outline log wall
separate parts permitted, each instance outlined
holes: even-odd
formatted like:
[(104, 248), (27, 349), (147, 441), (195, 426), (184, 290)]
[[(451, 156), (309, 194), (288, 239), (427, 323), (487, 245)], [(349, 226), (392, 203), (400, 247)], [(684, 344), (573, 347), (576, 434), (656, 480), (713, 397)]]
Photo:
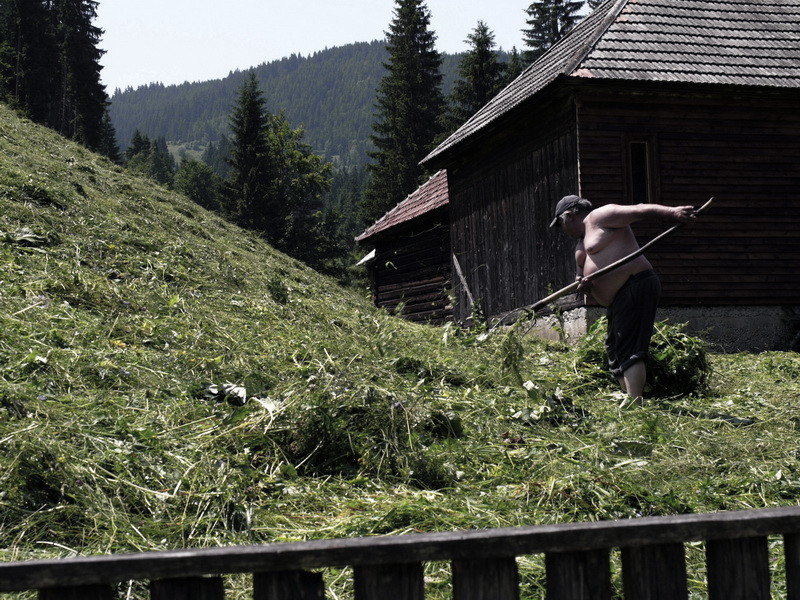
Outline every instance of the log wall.
[(473, 310), (469, 296), (479, 303), (485, 316), (491, 317), (534, 302), (552, 290), (572, 282), (575, 271), (570, 240), (549, 228), (553, 209), (558, 199), (577, 190), (577, 146), (572, 102), (562, 101), (552, 106), (553, 112), (528, 112), (516, 123), (472, 154), (460, 157), (459, 164), (448, 166), (452, 250), (464, 276), (463, 282), (455, 272), (453, 283), (456, 294), (455, 318), (460, 322), (469, 319)]
[[(655, 95), (581, 94), (577, 103), (581, 194), (597, 205), (632, 202), (628, 150), (631, 141), (647, 141), (651, 154), (652, 201), (673, 205), (700, 205), (713, 195), (716, 203), (695, 225), (685, 228), (647, 253), (662, 279), (662, 305), (795, 305), (800, 294), (800, 233), (800, 103), (796, 95), (755, 98), (728, 90), (722, 95), (693, 95), (676, 93)], [(658, 223), (634, 225), (640, 243), (645, 243), (669, 225)]]
[(450, 238), (445, 212), (437, 215), (428, 215), (424, 223), (393, 231), (391, 236), (374, 240), (376, 254), (371, 271), (375, 305), (385, 308), (394, 314), (401, 308), (400, 314), (406, 319), (419, 322), (441, 323), (452, 318), (452, 304), (449, 296), (451, 272)]

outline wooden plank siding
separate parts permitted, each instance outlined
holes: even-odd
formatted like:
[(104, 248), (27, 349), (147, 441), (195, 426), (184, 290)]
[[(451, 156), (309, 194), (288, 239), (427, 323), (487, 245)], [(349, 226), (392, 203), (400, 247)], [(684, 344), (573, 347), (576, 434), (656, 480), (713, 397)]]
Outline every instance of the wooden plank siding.
[[(673, 205), (689, 204), (700, 205), (713, 195), (715, 204), (696, 226), (685, 228), (656, 247), (647, 255), (662, 278), (662, 305), (794, 305), (800, 295), (800, 279), (795, 275), (800, 269), (800, 105), (796, 93), (763, 98), (705, 93), (701, 96), (677, 93), (652, 95), (582, 93), (577, 103), (580, 168), (580, 193), (598, 206), (611, 202), (632, 202), (627, 151), (629, 141), (648, 141), (651, 154), (652, 201)], [(660, 232), (667, 224), (638, 224), (633, 227), (642, 244)]]
[[(492, 140), (490, 152), (483, 147), (471, 155), (461, 155), (459, 165), (448, 167), (452, 250), (458, 261), (470, 291), (486, 316), (493, 316), (533, 302), (545, 295), (549, 289), (561, 287), (574, 279), (571, 244), (564, 237), (556, 235), (548, 228), (553, 208), (558, 198), (577, 190), (577, 145), (573, 105), (568, 101), (558, 105), (556, 113), (527, 113), (517, 125), (505, 128), (506, 133)], [(467, 293), (459, 278), (455, 277), (453, 283), (456, 298), (455, 319), (461, 322), (468, 320), (472, 312)]]
[(408, 320), (420, 322), (441, 323), (452, 318), (452, 303), (450, 297), (451, 259), (449, 231), (446, 222), (446, 211), (439, 211), (420, 223), (416, 223), (411, 227), (396, 228), (388, 235), (374, 240), (376, 254), (371, 272), (375, 305), (384, 308), (394, 314), (402, 304), (402, 316)]

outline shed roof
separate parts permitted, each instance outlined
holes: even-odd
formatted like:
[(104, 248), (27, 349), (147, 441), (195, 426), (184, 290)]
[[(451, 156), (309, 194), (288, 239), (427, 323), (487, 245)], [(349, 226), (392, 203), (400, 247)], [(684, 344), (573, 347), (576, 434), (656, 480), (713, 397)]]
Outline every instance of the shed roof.
[(357, 241), (364, 242), (387, 230), (412, 220), (435, 209), (445, 206), (448, 202), (448, 189), (447, 174), (445, 170), (440, 170), (425, 183), (393, 208), (360, 235), (356, 237)]
[(783, 88), (800, 88), (800, 4), (791, 0), (608, 0), (578, 24), (571, 32), (542, 56), (423, 160), (425, 162), (447, 151), (478, 132), (548, 86), (560, 76), (613, 80), (674, 82)]

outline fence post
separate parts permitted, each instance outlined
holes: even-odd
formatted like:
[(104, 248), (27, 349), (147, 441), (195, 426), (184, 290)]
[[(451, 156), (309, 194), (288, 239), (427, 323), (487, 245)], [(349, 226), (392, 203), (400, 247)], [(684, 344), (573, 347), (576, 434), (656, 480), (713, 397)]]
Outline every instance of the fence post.
[(150, 595), (150, 600), (224, 600), (224, 584), (221, 577), (190, 577), (150, 581), (149, 585)]
[(502, 558), (500, 559), (461, 560), (452, 560), (453, 600), (518, 600), (520, 596), (518, 570), (515, 558)]
[(99, 584), (97, 585), (79, 586), (75, 587), (55, 588), (39, 589), (38, 594), (39, 600), (112, 600), (114, 595), (111, 586)]
[(784, 539), (785, 567), (787, 591), (787, 600), (800, 600), (800, 534), (785, 534)]
[(684, 546), (680, 543), (652, 545), (621, 548), (624, 597), (639, 600), (687, 600), (688, 590)]
[(546, 576), (547, 600), (570, 600), (578, 598), (582, 600), (611, 600), (610, 555), (608, 550), (583, 551), (547, 553), (545, 558)]
[(706, 556), (708, 576), (708, 588), (709, 600), (770, 600), (770, 579), (767, 537), (750, 537), (746, 538), (710, 540), (706, 542)]
[(323, 600), (325, 591), (323, 579), (321, 573), (298, 570), (277, 572), (262, 572), (254, 574), (253, 589), (253, 600)]
[(424, 575), (422, 563), (405, 563), (389, 565), (359, 566), (354, 568), (354, 600), (424, 600)]

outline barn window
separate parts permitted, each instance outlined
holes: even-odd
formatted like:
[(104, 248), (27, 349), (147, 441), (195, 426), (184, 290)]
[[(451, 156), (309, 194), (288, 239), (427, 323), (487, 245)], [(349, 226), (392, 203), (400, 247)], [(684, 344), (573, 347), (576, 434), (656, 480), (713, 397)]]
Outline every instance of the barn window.
[(633, 203), (646, 203), (651, 202), (651, 179), (648, 142), (644, 141), (632, 141), (629, 145), (629, 165), (630, 181), (631, 199)]
[(650, 193), (651, 185), (649, 150), (647, 142), (630, 142), (628, 156), (630, 157), (631, 191), (631, 199), (635, 205), (642, 202), (651, 202)]

